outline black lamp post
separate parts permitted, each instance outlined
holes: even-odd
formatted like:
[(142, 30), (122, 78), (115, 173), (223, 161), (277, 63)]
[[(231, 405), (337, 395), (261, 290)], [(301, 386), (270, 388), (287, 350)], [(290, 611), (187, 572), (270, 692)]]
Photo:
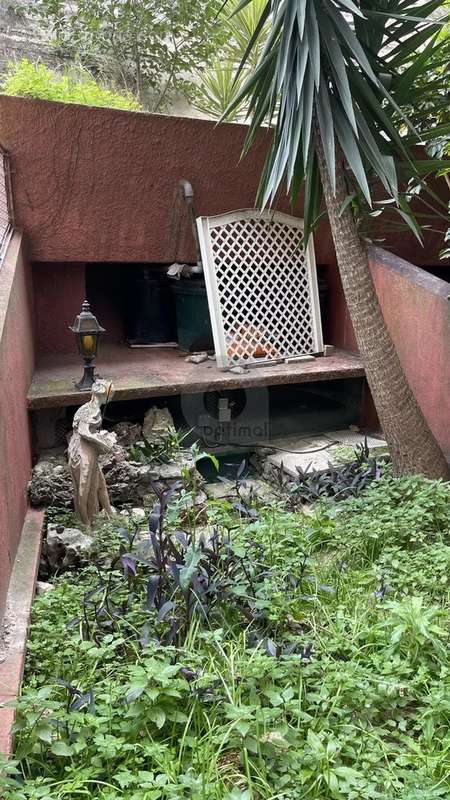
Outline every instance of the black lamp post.
[(91, 388), (95, 380), (93, 361), (97, 355), (98, 343), (100, 335), (106, 331), (100, 326), (96, 317), (91, 313), (89, 303), (85, 300), (82, 305), (81, 313), (77, 316), (73, 325), (68, 328), (75, 334), (79, 352), (84, 361), (84, 371), (82, 379), (74, 385), (81, 391), (85, 391)]

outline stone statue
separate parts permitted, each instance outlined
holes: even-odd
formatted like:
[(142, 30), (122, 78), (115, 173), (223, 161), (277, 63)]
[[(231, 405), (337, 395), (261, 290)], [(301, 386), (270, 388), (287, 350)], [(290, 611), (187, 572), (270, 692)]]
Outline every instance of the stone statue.
[(100, 455), (111, 451), (116, 443), (117, 439), (115, 434), (101, 429), (102, 421), (101, 407), (111, 399), (113, 391), (112, 383), (101, 380), (95, 380), (91, 390), (91, 399), (76, 411), (73, 421), (73, 431), (68, 450), (68, 461), (73, 483), (75, 512), (81, 521), (90, 529), (95, 515), (102, 509), (109, 515), (113, 513), (104, 477), (99, 462)]

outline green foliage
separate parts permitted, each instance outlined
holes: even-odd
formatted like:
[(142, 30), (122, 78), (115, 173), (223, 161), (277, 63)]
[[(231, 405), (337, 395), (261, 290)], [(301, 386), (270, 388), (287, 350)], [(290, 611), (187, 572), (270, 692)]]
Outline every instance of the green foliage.
[[(243, 8), (238, 0), (229, 0), (222, 8), (219, 16), (223, 38), (223, 43), (214, 59), (208, 63), (207, 68), (198, 72), (198, 87), (193, 97), (195, 107), (211, 116), (220, 119), (235, 101), (251, 71), (256, 67), (268, 34), (269, 27), (266, 21), (259, 30), (259, 24), (265, 5), (265, 0), (254, 0)], [(235, 121), (245, 116), (248, 110), (248, 103), (243, 99), (236, 104), (232, 114), (227, 116)], [(248, 57), (247, 64), (237, 76), (236, 72), (244, 58), (249, 41), (257, 34), (255, 45)]]
[(100, 106), (128, 110), (139, 110), (140, 106), (130, 93), (118, 93), (101, 86), (84, 70), (67, 70), (63, 73), (59, 74), (50, 69), (43, 64), (35, 64), (25, 58), (16, 63), (10, 63), (1, 90), (4, 94), (51, 100), (67, 103), (75, 103), (92, 106)]
[(217, 42), (221, 41), (220, 27), (215, 23), (220, 4), (217, 0), (161, 0), (157, 2), (123, 2), (119, 0), (78, 0), (69, 4), (62, 0), (38, 0), (35, 9), (45, 27), (50, 25), (57, 46), (64, 55), (132, 90), (140, 102), (153, 111), (160, 111), (179, 93), (189, 98), (192, 94), (194, 86), (191, 76), (196, 69), (203, 67), (214, 52)]
[[(184, 440), (189, 436), (190, 432), (177, 431), (175, 428), (170, 427), (161, 434), (158, 441), (152, 442), (144, 439), (135, 443), (130, 449), (130, 454), (133, 459), (146, 464), (156, 462), (167, 463), (174, 459), (181, 458), (183, 454), (182, 445)], [(184, 455), (187, 455), (185, 450)]]
[[(258, 517), (249, 521), (229, 503), (211, 501), (206, 513), (228, 545), (215, 557), (214, 602), (199, 594), (209, 613), (195, 613), (179, 644), (167, 644), (171, 613), (158, 621), (156, 609), (146, 607), (147, 583), (152, 568), (140, 560), (122, 576), (114, 564), (102, 564), (56, 580), (54, 590), (37, 598), (34, 607), (24, 686), (17, 710), (15, 759), (3, 774), (2, 795), (6, 800), (57, 799), (84, 796), (106, 800), (182, 800), (410, 800), (436, 800), (450, 796), (450, 674), (448, 666), (449, 609), (450, 491), (448, 485), (419, 478), (395, 479), (387, 474), (373, 483), (360, 498), (335, 503), (320, 501), (312, 515), (284, 511), (279, 504), (259, 511)], [(171, 599), (177, 604), (210, 563), (198, 537), (186, 552), (183, 576)], [(180, 547), (179, 520), (168, 514), (166, 534)], [(116, 553), (124, 552), (124, 532), (116, 540)], [(128, 554), (136, 550), (129, 531)], [(150, 522), (158, 537), (159, 517)], [(169, 568), (167, 583), (177, 580)], [(109, 531), (110, 561), (114, 542)], [(97, 596), (99, 577), (104, 589)]]
[[(427, 480), (419, 476), (397, 479), (389, 475), (385, 475), (361, 496), (337, 507), (331, 507), (329, 513), (334, 519), (331, 541), (344, 553), (344, 557), (369, 563), (377, 560), (386, 547), (398, 546), (407, 550), (413, 550), (432, 543), (447, 533), (450, 527), (450, 504), (448, 484)], [(320, 528), (316, 536), (320, 537)]]
[[(366, 213), (379, 214), (386, 204), (383, 200), (373, 212), (372, 176), (383, 185), (388, 200), (387, 207), (398, 210), (399, 218), (418, 234), (418, 224), (411, 212), (407, 194), (399, 190), (399, 177), (407, 180), (417, 173), (409, 146), (420, 139), (402, 110), (409, 103), (418, 69), (425, 75), (430, 54), (427, 46), (442, 26), (429, 16), (440, 6), (440, 0), (424, 4), (415, 0), (405, 3), (399, 0), (355, 3), (351, 0), (308, 2), (266, 0), (260, 20), (270, 23), (270, 32), (257, 64), (229, 107), (231, 114), (243, 99), (249, 101), (251, 121), (246, 147), (251, 145), (258, 129), (269, 120), (273, 120), (274, 135), (262, 177), (259, 198), (263, 205), (273, 202), (284, 180), (295, 202), (301, 185), (305, 183), (305, 226), (307, 234), (316, 223), (320, 212), (322, 189), (317, 152), (319, 140), (324, 152), (327, 174), (333, 193), (336, 187), (336, 147), (339, 170), (343, 159), (348, 167), (346, 178), (349, 185), (349, 197), (355, 196)], [(245, 59), (259, 44), (257, 29), (250, 40)], [(246, 8), (252, 0), (243, 0), (239, 7)], [(406, 128), (408, 136), (400, 136), (402, 126)]]

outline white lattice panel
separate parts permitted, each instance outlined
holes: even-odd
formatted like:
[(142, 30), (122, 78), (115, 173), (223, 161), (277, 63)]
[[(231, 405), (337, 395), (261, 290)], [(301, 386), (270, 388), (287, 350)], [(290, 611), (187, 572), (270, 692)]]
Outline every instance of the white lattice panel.
[(251, 364), (276, 361), (301, 355), (319, 353), (323, 348), (316, 272), (312, 236), (305, 251), (303, 237), (303, 220), (280, 213), (262, 212), (253, 209), (237, 211), (214, 217), (201, 217), (197, 221), (218, 367), (224, 368), (237, 364)]

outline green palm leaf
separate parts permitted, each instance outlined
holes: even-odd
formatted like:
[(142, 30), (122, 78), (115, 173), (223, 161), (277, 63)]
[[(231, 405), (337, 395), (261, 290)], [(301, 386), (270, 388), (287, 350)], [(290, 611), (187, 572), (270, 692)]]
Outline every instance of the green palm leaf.
[[(262, 15), (270, 30), (256, 67), (238, 90), (229, 111), (245, 98), (250, 98), (249, 111), (250, 123), (246, 146), (250, 145), (260, 127), (273, 117), (273, 139), (262, 178), (259, 199), (265, 204), (272, 203), (284, 181), (293, 198), (298, 192), (301, 182), (305, 181), (305, 227), (307, 236), (318, 214), (317, 203), (319, 174), (315, 155), (319, 138), (331, 184), (335, 192), (336, 153), (343, 154), (352, 180), (370, 206), (372, 201), (368, 175), (373, 174), (381, 181), (389, 196), (399, 203), (395, 158), (407, 163), (412, 175), (414, 162), (409, 146), (421, 140), (403, 110), (408, 91), (431, 58), (436, 59), (435, 37), (440, 25), (428, 17), (439, 5), (438, 0), (421, 4), (413, 0), (360, 0), (266, 0)], [(237, 8), (245, 9), (252, 0), (241, 0)], [(246, 59), (256, 43), (251, 39), (246, 51)], [(411, 222), (402, 198), (401, 213)], [(415, 56), (418, 48), (423, 49), (418, 61)], [(244, 69), (245, 58), (237, 75)]]

